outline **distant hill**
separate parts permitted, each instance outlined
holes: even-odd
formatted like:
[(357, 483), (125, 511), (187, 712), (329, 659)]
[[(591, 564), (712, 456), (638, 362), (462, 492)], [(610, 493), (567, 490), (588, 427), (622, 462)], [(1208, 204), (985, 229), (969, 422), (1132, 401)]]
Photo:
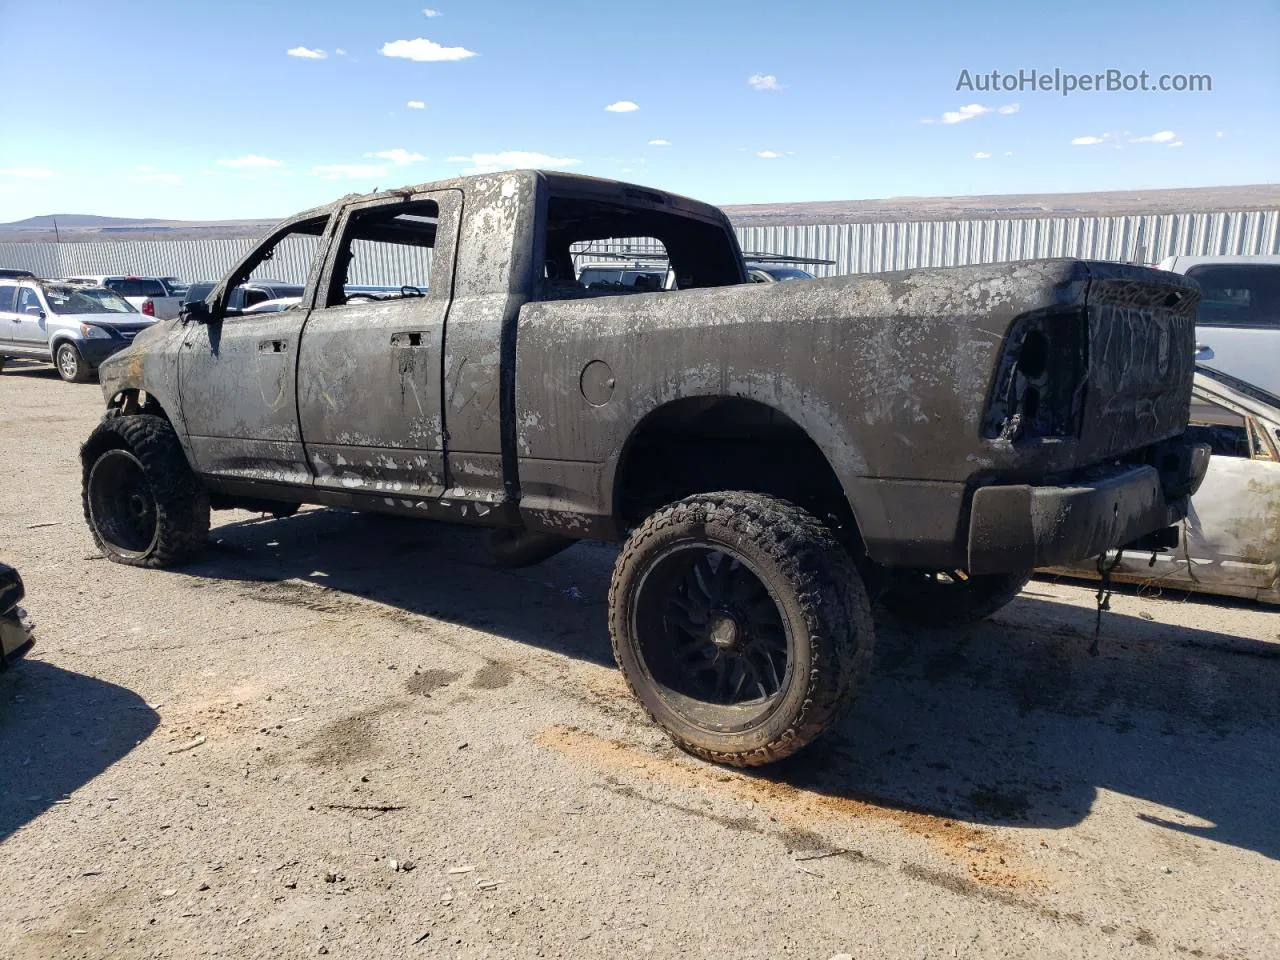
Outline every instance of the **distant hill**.
[(820, 224), (972, 219), (1019, 219), (1041, 217), (1112, 216), (1140, 214), (1207, 213), (1222, 211), (1280, 209), (1280, 184), (1083, 193), (990, 195), (946, 197), (901, 197), (884, 199), (724, 206), (725, 210), (737, 226), (756, 226), (774, 224)]
[[(901, 197), (881, 199), (733, 205), (723, 207), (737, 226), (827, 224), (933, 220), (1130, 215), (1280, 209), (1280, 184), (1130, 191), (931, 197)], [(127, 240), (179, 240), (253, 238), (262, 237), (277, 220), (262, 219), (203, 221), (125, 218), (58, 213), (0, 225), (0, 242), (49, 242), (59, 238), (64, 242)]]

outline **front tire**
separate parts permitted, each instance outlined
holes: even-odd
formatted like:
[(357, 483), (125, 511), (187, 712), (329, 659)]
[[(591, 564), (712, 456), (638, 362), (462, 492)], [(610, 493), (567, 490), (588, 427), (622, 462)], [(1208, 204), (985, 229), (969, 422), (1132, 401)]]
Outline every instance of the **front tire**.
[(1013, 600), (1031, 579), (1032, 571), (971, 576), (962, 571), (926, 571), (894, 569), (887, 572), (888, 584), (878, 601), (886, 610), (904, 622), (921, 627), (960, 627), (970, 625), (990, 616)]
[(76, 346), (69, 342), (63, 342), (56, 349), (54, 359), (56, 367), (60, 376), (64, 381), (74, 383), (84, 383), (88, 381), (92, 372)]
[(109, 412), (81, 449), (83, 512), (97, 546), (107, 558), (126, 565), (156, 568), (174, 565), (195, 557), (206, 545), (210, 521), (209, 496), (190, 467), (171, 423), (160, 417), (142, 414), (125, 416)]
[(871, 665), (873, 627), (868, 597), (850, 556), (816, 518), (791, 503), (756, 493), (722, 492), (693, 496), (657, 511), (629, 536), (616, 562), (609, 598), (610, 633), (615, 657), (631, 690), (654, 721), (683, 749), (706, 760), (738, 766), (763, 765), (794, 754), (830, 727), (853, 698)]

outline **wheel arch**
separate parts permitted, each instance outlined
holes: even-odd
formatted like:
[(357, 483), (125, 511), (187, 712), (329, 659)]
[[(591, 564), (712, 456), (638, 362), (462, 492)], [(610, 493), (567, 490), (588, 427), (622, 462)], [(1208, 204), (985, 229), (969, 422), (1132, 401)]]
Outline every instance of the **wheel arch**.
[[(633, 527), (647, 510), (692, 494), (724, 489), (738, 489), (774, 495), (796, 502), (828, 523), (851, 552), (862, 553), (861, 528), (848, 481), (862, 473), (866, 463), (860, 452), (834, 428), (831, 421), (805, 409), (791, 410), (750, 396), (704, 395), (672, 399), (653, 408), (634, 424), (615, 456), (606, 465), (601, 487), (610, 494), (613, 517), (619, 533)], [(648, 482), (660, 478), (674, 489), (663, 489), (650, 504), (636, 493), (651, 488)], [(778, 454), (787, 456), (780, 464)]]

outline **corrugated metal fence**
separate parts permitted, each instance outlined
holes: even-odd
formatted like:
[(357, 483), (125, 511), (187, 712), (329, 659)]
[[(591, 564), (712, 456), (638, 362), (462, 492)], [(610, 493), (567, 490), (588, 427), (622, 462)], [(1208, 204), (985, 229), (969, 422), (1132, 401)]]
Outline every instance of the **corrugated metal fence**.
[[(743, 250), (834, 260), (834, 266), (815, 266), (811, 271), (823, 276), (1064, 256), (1145, 262), (1155, 262), (1169, 255), (1280, 254), (1280, 211), (1246, 211), (1197, 214), (1101, 217), (927, 221), (802, 226), (784, 225), (737, 228)], [(47, 277), (101, 274), (173, 275), (188, 280), (217, 279), (257, 243), (251, 239), (233, 240), (96, 242), (92, 243), (0, 243), (0, 266), (25, 269)], [(421, 283), (425, 264), (417, 250), (408, 259), (383, 245), (371, 246), (366, 255), (357, 258), (351, 282), (361, 284)], [(293, 283), (305, 281), (305, 259), (301, 250), (286, 251), (254, 273)]]

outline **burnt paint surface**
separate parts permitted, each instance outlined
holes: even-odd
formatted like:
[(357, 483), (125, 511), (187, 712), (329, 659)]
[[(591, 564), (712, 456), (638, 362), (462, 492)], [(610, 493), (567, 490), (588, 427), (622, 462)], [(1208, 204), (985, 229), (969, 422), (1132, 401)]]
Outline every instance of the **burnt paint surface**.
[[(402, 205), (406, 200), (435, 202), (439, 213), (434, 251), (435, 279), (424, 297), (322, 307), (318, 304), (306, 323), (298, 361), (298, 419), (316, 486), (410, 497), (439, 497), (446, 487), (444, 424), (441, 407), (441, 362), (452, 272), (462, 205), (462, 191), (446, 189), (352, 204), (343, 216)], [(330, 289), (332, 265), (325, 270), (320, 289)]]
[[(517, 365), (517, 437), (525, 512), (577, 513), (593, 525), (609, 513), (618, 458), (637, 423), (668, 402), (690, 396), (726, 396), (753, 399), (787, 415), (817, 443), (838, 476), (865, 532), (889, 540), (917, 539), (959, 521), (966, 485), (979, 475), (1035, 479), (1143, 446), (1182, 431), (1189, 402), (1192, 294), (1176, 312), (1157, 304), (1171, 293), (1158, 275), (1114, 265), (1062, 260), (982, 266), (792, 283), (529, 304), (522, 310)], [(1007, 332), (1019, 316), (1038, 311), (1054, 312), (1050, 322), (1077, 323), (1087, 305), (1091, 363), (1079, 388), (1087, 425), (1080, 438), (1011, 442), (983, 437), (984, 412)], [(607, 363), (616, 381), (610, 403), (594, 406), (580, 391), (582, 371), (597, 360)]]
[[(1183, 429), (1189, 397), (1195, 286), (1166, 274), (1118, 265), (1059, 260), (546, 302), (534, 300), (539, 250), (536, 227), (551, 189), (587, 189), (626, 202), (634, 187), (562, 175), (520, 172), (464, 179), (335, 203), (303, 216), (330, 215), (332, 232), (345, 208), (431, 191), (461, 194), (455, 257), (437, 258), (433, 298), (379, 305), (363, 315), (386, 336), (386, 353), (359, 362), (343, 358), (343, 331), (359, 336), (356, 314), (322, 310), (274, 322), (300, 327), (253, 334), (219, 376), (177, 384), (175, 353), (213, 354), (209, 328), (194, 323), (168, 340), (150, 336), (104, 365), (104, 390), (152, 389), (172, 414), (181, 395), (180, 433), (227, 439), (214, 468), (198, 448), (193, 461), (211, 481), (244, 482), (254, 474), (236, 468), (237, 458), (259, 465), (261, 479), (299, 483), (299, 498), (399, 511), (420, 508), (451, 518), (467, 513), (488, 523), (518, 523), (577, 536), (613, 536), (614, 478), (629, 437), (647, 416), (671, 401), (692, 397), (747, 397), (788, 416), (818, 445), (839, 479), (866, 534), (882, 543), (957, 539), (968, 490), (986, 478), (1036, 480), (1154, 443)], [(1082, 435), (1024, 440), (984, 436), (984, 418), (1010, 330), (1018, 318), (1034, 310), (1052, 313), (1052, 323), (1087, 322), (1087, 367), (1078, 389)], [(324, 455), (307, 462), (306, 445), (343, 447), (342, 436), (382, 455), (355, 467), (322, 496), (314, 481)], [(278, 370), (258, 353), (262, 341), (278, 336), (305, 359), (298, 389), (303, 421), (289, 423), (288, 402), (298, 363)], [(612, 382), (605, 402), (590, 402), (581, 390), (584, 369), (607, 363)], [(427, 368), (391, 335), (411, 332), (427, 337)], [(714, 208), (668, 197), (669, 208), (724, 219)], [(302, 306), (314, 305), (321, 264), (316, 265)], [(398, 449), (423, 458), (406, 468)]]

